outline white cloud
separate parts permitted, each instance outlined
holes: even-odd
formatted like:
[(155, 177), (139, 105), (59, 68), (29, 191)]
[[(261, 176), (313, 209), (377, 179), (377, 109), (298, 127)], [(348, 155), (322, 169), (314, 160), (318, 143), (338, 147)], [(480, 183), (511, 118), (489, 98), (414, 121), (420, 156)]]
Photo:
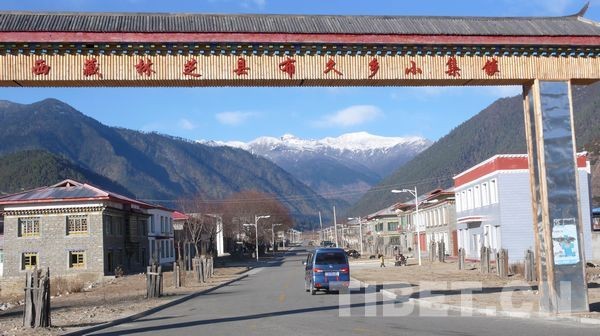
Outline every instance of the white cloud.
[(390, 92), (390, 98), (394, 100), (411, 100), (428, 101), (432, 99), (440, 99), (444, 97), (471, 96), (476, 95), (489, 97), (493, 99), (508, 97), (510, 97), (521, 94), (522, 90), (522, 86), (455, 86), (457, 87), (449, 86), (441, 86), (435, 87), (416, 87), (404, 88)]
[(379, 117), (383, 114), (378, 107), (370, 105), (355, 105), (336, 112), (332, 114), (326, 115), (319, 119), (313, 122), (313, 125), (317, 127), (348, 127), (360, 125), (373, 120)]
[(267, 5), (267, 0), (209, 0), (209, 2), (214, 3), (236, 3), (241, 7), (247, 9), (251, 8), (264, 9)]
[(256, 115), (257, 114), (253, 112), (235, 111), (230, 112), (222, 112), (215, 115), (216, 119), (222, 124), (233, 126), (239, 125), (243, 123), (248, 119)]
[[(575, 14), (579, 10), (582, 8), (585, 1), (575, 0), (530, 0), (525, 2), (521, 0), (502, 0), (506, 8), (505, 15), (523, 15), (524, 10), (531, 13), (537, 13), (534, 15), (542, 15), (559, 16)], [(592, 6), (599, 4), (600, 0), (592, 0), (591, 3)]]
[(181, 118), (183, 119), (180, 119), (178, 124), (181, 129), (186, 130), (192, 130), (198, 127), (197, 126), (189, 120), (185, 118)]

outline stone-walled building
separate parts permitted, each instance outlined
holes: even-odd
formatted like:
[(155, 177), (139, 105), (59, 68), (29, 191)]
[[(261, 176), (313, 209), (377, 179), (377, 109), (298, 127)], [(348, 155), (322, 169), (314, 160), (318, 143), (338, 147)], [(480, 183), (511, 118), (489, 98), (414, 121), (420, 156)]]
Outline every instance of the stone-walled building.
[(155, 206), (69, 179), (54, 185), (0, 197), (0, 211), (4, 217), (4, 278), (21, 277), (24, 272), (35, 267), (49, 267), (54, 275), (71, 275), (87, 273), (99, 276), (110, 275), (122, 270), (126, 273), (143, 271), (148, 263), (148, 210)]

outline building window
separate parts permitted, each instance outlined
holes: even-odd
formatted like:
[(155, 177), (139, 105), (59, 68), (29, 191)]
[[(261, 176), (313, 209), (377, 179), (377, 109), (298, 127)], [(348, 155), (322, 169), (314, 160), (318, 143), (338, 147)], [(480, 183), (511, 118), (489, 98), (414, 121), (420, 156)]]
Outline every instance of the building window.
[(85, 252), (83, 251), (72, 251), (70, 252), (69, 253), (69, 267), (72, 268), (85, 268)]
[(388, 231), (397, 231), (399, 223), (397, 222), (389, 222), (387, 223), (388, 227)]
[(498, 198), (497, 181), (498, 180), (494, 179), (490, 181), (490, 204), (494, 204), (498, 203)]
[(466, 194), (466, 191), (462, 191), (461, 194), (461, 200), (462, 206), (461, 204), (462, 210), (463, 211), (468, 210), (468, 206)]
[(164, 233), (166, 231), (165, 228), (165, 218), (164, 216), (160, 216), (161, 220), (161, 233)]
[(29, 217), (27, 218), (18, 218), (19, 226), (19, 237), (36, 237), (40, 235), (40, 217)]
[(67, 233), (68, 235), (77, 234), (87, 234), (88, 232), (88, 219), (87, 215), (79, 215), (75, 216), (68, 216), (67, 219)]
[(104, 230), (106, 235), (112, 235), (113, 233), (112, 220), (112, 216), (107, 215), (105, 216), (104, 217)]
[(29, 270), (33, 269), (38, 266), (38, 253), (36, 252), (30, 252), (28, 253), (23, 253), (22, 256), (22, 270)]
[(392, 245), (400, 245), (400, 237), (396, 236), (394, 237), (390, 237), (389, 244)]
[(467, 207), (469, 210), (473, 209), (473, 192), (471, 188), (470, 187), (467, 191)]
[(490, 204), (489, 201), (489, 196), (488, 183), (483, 183), (481, 189), (482, 187), (482, 206), (486, 206)]
[(375, 230), (376, 232), (380, 232), (383, 231), (383, 223), (379, 223), (375, 225)]
[(478, 185), (474, 187), (474, 207), (477, 208), (481, 207), (481, 197), (480, 186)]

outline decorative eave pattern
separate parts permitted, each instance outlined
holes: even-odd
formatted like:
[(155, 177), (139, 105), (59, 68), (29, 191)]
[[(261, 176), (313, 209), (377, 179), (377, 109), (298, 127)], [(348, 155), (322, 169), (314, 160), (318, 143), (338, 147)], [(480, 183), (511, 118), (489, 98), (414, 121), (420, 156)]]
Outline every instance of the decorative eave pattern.
[(67, 214), (86, 213), (93, 213), (102, 212), (105, 208), (102, 206), (97, 206), (93, 207), (75, 207), (53, 208), (25, 209), (23, 210), (6, 210), (3, 212), (5, 216), (26, 216), (49, 215)]

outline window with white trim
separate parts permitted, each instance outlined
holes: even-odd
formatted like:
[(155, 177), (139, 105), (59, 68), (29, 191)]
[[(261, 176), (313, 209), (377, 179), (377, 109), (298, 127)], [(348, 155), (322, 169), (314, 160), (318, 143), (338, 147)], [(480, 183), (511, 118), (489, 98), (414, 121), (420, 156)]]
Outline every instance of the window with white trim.
[(490, 204), (489, 199), (489, 192), (488, 183), (486, 182), (487, 183), (482, 183), (481, 187), (482, 201), (482, 206), (487, 206)]
[(467, 206), (469, 210), (473, 209), (473, 192), (471, 188), (470, 187), (467, 191)]
[(474, 187), (474, 208), (478, 208), (481, 207), (481, 192), (479, 184)]
[(498, 203), (498, 198), (497, 181), (498, 180), (494, 179), (490, 181), (490, 204), (494, 204)]

